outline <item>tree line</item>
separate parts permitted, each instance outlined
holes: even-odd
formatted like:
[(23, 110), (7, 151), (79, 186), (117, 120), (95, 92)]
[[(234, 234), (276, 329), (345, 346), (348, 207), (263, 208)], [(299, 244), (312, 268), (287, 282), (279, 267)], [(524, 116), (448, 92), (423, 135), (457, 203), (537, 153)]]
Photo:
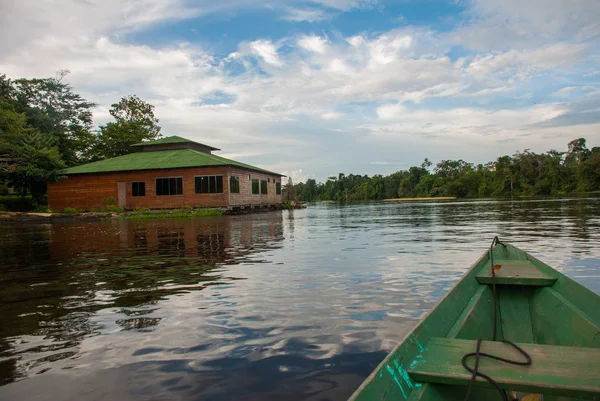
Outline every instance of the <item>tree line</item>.
[(0, 73), (0, 195), (12, 187), (22, 196), (31, 195), (36, 203), (43, 204), (46, 191), (46, 182), (59, 180), (63, 168), (130, 153), (132, 144), (160, 137), (159, 121), (154, 115), (154, 106), (133, 95), (123, 97), (118, 103), (112, 104), (109, 112), (114, 120), (95, 128), (92, 118), (92, 109), (97, 105), (78, 94), (63, 80), (70, 71), (64, 69), (53, 78), (11, 79)]
[(585, 138), (579, 138), (569, 142), (567, 153), (554, 150), (539, 154), (526, 149), (511, 156), (506, 155), (485, 164), (475, 164), (460, 160), (443, 160), (432, 168), (432, 163), (427, 159), (419, 166), (414, 166), (387, 176), (377, 175), (372, 176), (341, 173), (337, 176), (330, 177), (324, 182), (317, 183), (315, 179), (309, 179), (304, 183), (298, 183), (292, 186), (293, 196), (298, 200), (306, 201), (327, 200), (342, 201), (375, 200), (403, 197), (434, 197), (447, 196), (467, 198), (521, 195), (549, 195), (600, 191), (600, 147), (587, 148)]

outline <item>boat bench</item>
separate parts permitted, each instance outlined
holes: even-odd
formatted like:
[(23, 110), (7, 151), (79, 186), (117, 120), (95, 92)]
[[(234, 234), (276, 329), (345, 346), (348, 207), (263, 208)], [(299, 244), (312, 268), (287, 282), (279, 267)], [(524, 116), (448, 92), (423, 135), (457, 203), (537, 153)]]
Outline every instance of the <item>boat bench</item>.
[[(501, 285), (518, 285), (541, 286), (552, 286), (557, 278), (544, 273), (529, 261), (511, 260), (499, 260), (494, 263), (497, 268), (495, 275), (495, 283)], [(491, 273), (489, 264), (476, 275), (477, 281), (481, 284), (492, 284), (493, 280)]]
[[(533, 393), (551, 393), (555, 395), (599, 399), (600, 389), (600, 348), (585, 348), (519, 343), (518, 345), (530, 355), (533, 361), (531, 366), (519, 366), (483, 357), (480, 358), (479, 371), (492, 377), (503, 389)], [(431, 338), (419, 355), (410, 365), (408, 371), (414, 380), (418, 382), (458, 385), (468, 385), (472, 375), (461, 365), (463, 355), (476, 351), (476, 341), (445, 338)], [(513, 360), (524, 361), (524, 357), (510, 345), (500, 342), (482, 341), (481, 351)], [(473, 385), (492, 388), (492, 384), (479, 376)], [(475, 357), (470, 357), (468, 366), (474, 366)]]

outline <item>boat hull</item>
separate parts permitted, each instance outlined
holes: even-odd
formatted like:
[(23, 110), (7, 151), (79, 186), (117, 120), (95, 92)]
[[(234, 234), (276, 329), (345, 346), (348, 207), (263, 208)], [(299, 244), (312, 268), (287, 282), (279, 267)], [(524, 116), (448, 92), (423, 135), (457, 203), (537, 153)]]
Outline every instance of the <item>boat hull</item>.
[[(382, 362), (351, 396), (351, 401), (379, 400), (464, 400), (467, 388), (464, 378), (471, 375), (465, 370), (453, 368), (452, 372), (438, 372), (444, 366), (433, 366), (435, 361), (423, 361), (436, 357), (426, 353), (430, 340), (438, 346), (444, 340), (484, 340), (482, 347), (493, 340), (494, 293), (492, 284), (494, 280), (497, 294), (496, 330), (498, 338), (533, 347), (537, 345), (554, 355), (562, 347), (589, 348), (589, 352), (572, 353), (574, 361), (563, 369), (568, 372), (578, 366), (590, 366), (593, 375), (598, 370), (598, 380), (600, 384), (600, 361), (580, 361), (582, 354), (596, 360), (600, 348), (600, 297), (549, 266), (514, 246), (501, 244), (495, 246), (491, 252), (485, 252), (463, 277)], [(551, 368), (546, 376), (537, 370), (541, 363), (533, 361), (533, 367), (515, 368), (510, 364), (498, 378), (507, 382), (501, 386), (508, 391), (520, 388), (530, 388), (537, 394), (543, 394), (545, 400), (600, 399), (593, 382), (580, 392), (553, 384), (558, 378)], [(501, 399), (500, 394), (483, 379), (478, 379), (471, 393), (471, 400)], [(520, 386), (506, 378), (516, 371), (523, 382), (531, 381), (531, 386)], [(432, 381), (424, 381), (423, 371), (437, 370), (431, 376)], [(491, 256), (496, 270), (495, 279), (491, 277)], [(460, 365), (460, 361), (450, 360), (447, 365)], [(561, 349), (561, 353), (568, 352), (569, 348)], [(581, 382), (584, 387), (588, 384), (582, 378)], [(454, 375), (451, 380), (442, 376)], [(493, 369), (489, 363), (486, 368)]]

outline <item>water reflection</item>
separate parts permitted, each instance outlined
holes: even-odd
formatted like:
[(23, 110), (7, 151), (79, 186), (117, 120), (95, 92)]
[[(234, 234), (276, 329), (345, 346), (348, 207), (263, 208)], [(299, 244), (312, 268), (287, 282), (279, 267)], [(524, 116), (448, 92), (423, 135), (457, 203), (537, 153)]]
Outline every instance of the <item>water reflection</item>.
[(544, 199), (460, 202), (333, 204), (317, 204), (305, 210), (203, 219), (44, 225), (0, 226), (0, 384), (0, 399), (202, 399), (345, 399), (425, 312), (431, 308), (487, 246), (495, 233), (524, 248), (600, 293), (600, 198), (584, 199)]
[(210, 285), (218, 285), (235, 279), (224, 274), (219, 267), (225, 263), (229, 266), (252, 260), (267, 250), (280, 247), (283, 236), (281, 214), (273, 213), (258, 219), (251, 217), (243, 219), (220, 218), (142, 222), (120, 221), (105, 223), (88, 223), (80, 225), (60, 225), (4, 226), (4, 246), (0, 247), (0, 257), (2, 261), (0, 297), (0, 313), (3, 323), (0, 327), (0, 383), (5, 384), (34, 373), (43, 373), (49, 363), (72, 357), (78, 352), (73, 349), (87, 336), (102, 333), (105, 327), (91, 321), (98, 311), (113, 307), (123, 317), (113, 320), (120, 330), (149, 331), (163, 319), (151, 315), (159, 309), (155, 305), (171, 296), (201, 290)]

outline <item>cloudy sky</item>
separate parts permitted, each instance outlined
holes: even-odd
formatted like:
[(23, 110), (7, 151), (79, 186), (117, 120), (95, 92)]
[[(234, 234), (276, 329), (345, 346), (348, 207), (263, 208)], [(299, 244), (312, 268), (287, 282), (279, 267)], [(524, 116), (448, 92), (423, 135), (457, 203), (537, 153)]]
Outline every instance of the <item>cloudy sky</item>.
[(433, 161), (459, 158), (478, 163), (528, 148), (534, 151), (565, 150), (568, 141), (584, 135), (590, 146), (600, 146), (600, 2), (594, 0), (243, 0), (5, 0), (0, 3), (0, 71), (12, 78), (54, 76), (59, 69), (70, 69), (68, 80), (78, 92), (99, 105), (94, 114), (97, 125), (109, 121), (108, 108), (121, 97), (133, 93), (154, 104), (165, 135), (179, 135), (224, 149), (221, 155), (291, 175), (296, 181), (312, 177), (321, 180), (336, 173), (386, 174), (420, 163), (426, 157)]

